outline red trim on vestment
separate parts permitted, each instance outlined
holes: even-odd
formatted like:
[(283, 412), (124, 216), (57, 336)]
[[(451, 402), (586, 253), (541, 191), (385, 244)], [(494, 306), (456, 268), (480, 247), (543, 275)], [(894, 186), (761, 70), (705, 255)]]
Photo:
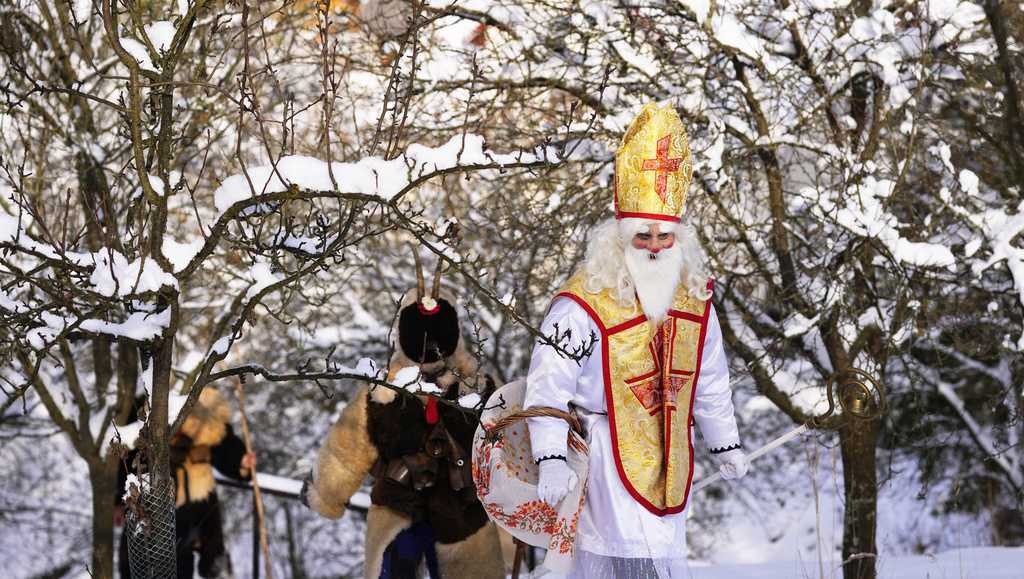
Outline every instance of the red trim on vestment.
[[(699, 344), (697, 355), (696, 367), (692, 381), (692, 386), (693, 392), (691, 396), (689, 414), (691, 421), (693, 421), (693, 408), (697, 395), (696, 391), (702, 364), (702, 358), (708, 325), (708, 320), (711, 310), (711, 296), (705, 302), (705, 310), (701, 325), (701, 331), (698, 340)], [(692, 483), (693, 475), (694, 451), (692, 440), (692, 429), (687, 424), (687, 434), (689, 449), (689, 472), (683, 502), (683, 508), (687, 504)]]
[[(611, 334), (620, 332), (639, 323), (636, 318), (614, 326), (615, 333), (608, 330), (590, 305), (581, 297), (569, 292), (560, 292), (552, 298), (565, 297), (572, 299), (585, 310), (598, 327), (601, 334), (602, 356), (602, 369), (611, 440), (616, 469), (625, 489), (637, 502), (650, 512), (658, 516), (664, 516), (681, 512), (686, 508), (692, 483), (694, 458), (691, 427), (686, 426), (689, 452), (689, 470), (687, 483), (682, 503), (676, 506), (662, 509), (655, 506), (638, 492), (629, 480), (624, 470), (617, 441), (617, 432), (615, 416), (614, 401), (611, 390), (610, 362), (609, 357), (609, 338)], [(699, 374), (707, 328), (707, 321), (711, 306), (710, 297), (705, 303), (704, 316), (698, 320), (702, 323), (697, 354), (696, 368), (692, 384), (694, 391), (690, 401), (689, 414), (692, 421), (697, 381)], [(677, 317), (690, 319), (691, 315), (676, 311)], [(666, 415), (671, 413), (666, 404)], [(669, 436), (671, 431), (667, 429)]]
[(607, 330), (609, 334), (615, 334), (633, 327), (647, 321), (647, 317), (642, 313), (640, 316), (619, 324)]
[[(601, 333), (602, 357), (602, 369), (607, 409), (609, 418), (610, 436), (616, 468), (622, 483), (629, 494), (640, 504), (653, 513), (660, 516), (667, 513), (662, 512), (641, 495), (636, 490), (630, 482), (623, 468), (618, 447), (614, 405), (614, 400), (611, 390), (611, 384), (609, 354), (609, 333), (594, 310), (581, 297), (569, 292), (559, 292), (555, 297), (563, 296), (574, 300), (582, 307), (594, 321)], [(620, 331), (623, 324), (619, 324), (615, 327)]]
[[(671, 371), (673, 367), (674, 355), (674, 348), (668, 347), (669, 356), (665, 368), (666, 376), (671, 374)], [(674, 341), (676, 336), (677, 328), (677, 323), (673, 321), (672, 325), (669, 344), (674, 346)]]
[[(610, 360), (609, 356), (608, 339), (613, 332), (607, 332), (602, 341), (602, 360), (606, 402), (609, 418), (610, 436), (616, 469), (625, 489), (637, 502), (650, 512), (658, 516), (673, 514), (681, 511), (681, 509), (671, 508), (662, 509), (657, 507), (639, 493), (631, 483), (624, 469), (618, 444), (617, 429), (614, 407), (614, 399), (611, 391)], [(615, 327), (617, 333), (627, 329), (626, 324), (620, 324)]]
[(677, 223), (681, 222), (681, 217), (660, 214), (637, 212), (625, 212), (619, 211), (616, 207), (616, 211), (615, 215), (616, 219), (631, 218), (639, 218), (673, 222)]
[(646, 380), (656, 375), (660, 370), (656, 369), (646, 374), (625, 380), (626, 384), (632, 384)]
[[(672, 416), (676, 409), (675, 403), (678, 393), (673, 397), (673, 401), (670, 407), (668, 402), (669, 398), (665, 391), (663, 406), (665, 410), (664, 415), (663, 431), (665, 434), (665, 438), (663, 452), (663, 461), (665, 465), (666, 476), (668, 472), (668, 465), (670, 462), (670, 454), (672, 439)], [(662, 383), (663, 389), (667, 386), (668, 390), (672, 388), (670, 377), (674, 359), (674, 341), (676, 336), (677, 324), (674, 320), (671, 325), (671, 330), (667, 344), (668, 358), (665, 362), (665, 366)], [(684, 495), (684, 506), (686, 498)], [(670, 315), (667, 319), (671, 319)]]
[(433, 309), (427, 309), (422, 303), (418, 301), (417, 303), (418, 309), (421, 314), (429, 316), (435, 314), (440, 310), (440, 306), (438, 302)]
[(616, 469), (624, 487), (633, 498), (646, 509), (654, 514), (661, 516), (668, 513), (655, 506), (635, 489), (625, 472), (618, 444), (617, 427), (617, 422), (615, 418), (615, 411), (614, 398), (612, 394), (612, 384), (610, 372), (610, 363), (608, 343), (608, 335), (604, 335), (602, 343), (603, 348), (602, 355), (602, 361), (606, 403), (609, 419), (610, 437)]
[(568, 292), (561, 292), (552, 297), (552, 303), (556, 297), (567, 297), (572, 299), (580, 305), (591, 317), (594, 320), (603, 336), (607, 331), (597, 314), (585, 300), (575, 294)]
[[(663, 430), (665, 433), (665, 443), (663, 451), (663, 468), (665, 471), (667, 480), (668, 466), (670, 459), (669, 450), (671, 446), (672, 433), (670, 428), (672, 417), (676, 409), (675, 407), (664, 404), (663, 421)], [(686, 498), (685, 495), (683, 504), (685, 506)], [(668, 483), (666, 479), (666, 486)], [(666, 509), (667, 511), (671, 509)]]
[(697, 316), (697, 315), (672, 309), (668, 309), (667, 315), (672, 317), (685, 319), (691, 321), (699, 323), (703, 320), (702, 316)]

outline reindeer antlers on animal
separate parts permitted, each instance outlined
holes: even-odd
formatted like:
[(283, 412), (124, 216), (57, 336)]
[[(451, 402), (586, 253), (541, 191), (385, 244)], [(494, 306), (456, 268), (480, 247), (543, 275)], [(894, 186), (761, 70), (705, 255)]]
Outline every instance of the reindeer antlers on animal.
[(419, 253), (416, 247), (410, 244), (410, 249), (414, 257), (417, 281), (417, 301), (421, 301), (423, 299), (425, 291), (425, 281)]
[(431, 297), (435, 300), (439, 299), (442, 272), (444, 263), (442, 259), (438, 258), (438, 262), (436, 267), (431, 295)]
[[(410, 250), (412, 251), (415, 264), (417, 283), (417, 301), (422, 301), (425, 296), (425, 278), (419, 253), (416, 247), (410, 244)], [(443, 260), (439, 259), (436, 268), (433, 281), (433, 285), (429, 297), (436, 301), (439, 297), (443, 267)]]

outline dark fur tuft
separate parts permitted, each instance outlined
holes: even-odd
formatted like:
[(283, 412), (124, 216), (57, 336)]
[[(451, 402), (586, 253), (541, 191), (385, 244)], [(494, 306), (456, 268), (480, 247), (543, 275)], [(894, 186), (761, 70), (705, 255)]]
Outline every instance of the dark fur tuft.
[(408, 358), (420, 364), (437, 362), (442, 357), (447, 358), (453, 354), (458, 344), (460, 333), (458, 315), (451, 303), (442, 298), (437, 300), (439, 310), (432, 314), (426, 314), (421, 311), (418, 303), (411, 304), (402, 309), (399, 316), (398, 334), (400, 347)]

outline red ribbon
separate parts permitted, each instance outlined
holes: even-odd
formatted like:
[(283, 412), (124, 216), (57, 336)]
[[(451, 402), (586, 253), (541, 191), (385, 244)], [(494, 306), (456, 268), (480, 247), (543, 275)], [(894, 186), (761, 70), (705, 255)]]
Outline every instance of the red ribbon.
[(439, 415), (436, 397), (430, 396), (427, 401), (425, 412), (425, 416), (426, 422), (430, 425), (436, 424), (439, 420)]

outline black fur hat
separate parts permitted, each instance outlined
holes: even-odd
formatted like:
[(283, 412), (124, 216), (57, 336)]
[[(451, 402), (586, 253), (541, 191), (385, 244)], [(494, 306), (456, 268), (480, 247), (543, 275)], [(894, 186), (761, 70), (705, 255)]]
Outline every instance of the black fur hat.
[(430, 364), (452, 356), (458, 345), (460, 337), (458, 314), (453, 304), (447, 299), (440, 297), (441, 281), (443, 263), (439, 261), (436, 268), (430, 295), (427, 294), (422, 264), (417, 249), (412, 248), (417, 278), (415, 301), (403, 307), (399, 314), (398, 327), (398, 343), (404, 354), (412, 361), (419, 364)]
[(403, 308), (399, 315), (398, 331), (399, 345), (408, 358), (420, 364), (428, 364), (450, 356), (455, 352), (460, 336), (459, 319), (455, 308), (447, 299), (437, 298), (434, 310), (427, 310), (421, 301), (417, 300)]

